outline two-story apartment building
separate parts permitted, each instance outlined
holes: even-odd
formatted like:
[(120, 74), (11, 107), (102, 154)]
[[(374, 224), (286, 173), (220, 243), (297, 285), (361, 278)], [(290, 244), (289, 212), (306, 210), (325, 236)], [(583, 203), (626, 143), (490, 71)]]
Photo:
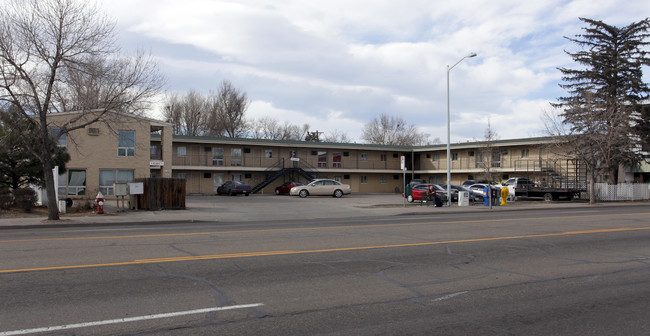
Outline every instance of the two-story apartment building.
[[(446, 184), (447, 162), (446, 145), (413, 146), (394, 146), (348, 143), (336, 143), (182, 136), (171, 134), (171, 124), (151, 119), (113, 113), (107, 121), (74, 131), (60, 141), (60, 145), (67, 147), (71, 157), (67, 171), (59, 177), (59, 197), (91, 199), (99, 192), (110, 198), (113, 193), (113, 182), (129, 182), (141, 177), (170, 177), (186, 179), (186, 193), (191, 194), (214, 194), (218, 186), (229, 180), (241, 180), (256, 187), (284, 168), (288, 172), (260, 189), (258, 193), (272, 193), (277, 185), (290, 180), (306, 182), (306, 178), (295, 170), (299, 168), (315, 177), (335, 179), (351, 185), (353, 193), (401, 193), (406, 182), (416, 178), (439, 184)], [(495, 141), (489, 144), (480, 141), (451, 144), (451, 184), (461, 184), (464, 180), (484, 179), (489, 175), (492, 180), (502, 181), (511, 177), (540, 175), (552, 171), (557, 172), (562, 169), (559, 157), (550, 151), (551, 138), (541, 137)], [(67, 122), (74, 122), (76, 114), (72, 112), (50, 115), (51, 127), (60, 127)], [(402, 170), (402, 157), (406, 171)]]

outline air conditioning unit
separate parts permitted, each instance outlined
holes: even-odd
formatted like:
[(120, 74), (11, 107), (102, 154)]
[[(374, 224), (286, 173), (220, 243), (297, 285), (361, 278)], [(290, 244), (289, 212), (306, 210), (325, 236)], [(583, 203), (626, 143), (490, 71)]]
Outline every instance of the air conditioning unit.
[(94, 136), (98, 136), (100, 133), (100, 132), (99, 128), (88, 128), (88, 135)]

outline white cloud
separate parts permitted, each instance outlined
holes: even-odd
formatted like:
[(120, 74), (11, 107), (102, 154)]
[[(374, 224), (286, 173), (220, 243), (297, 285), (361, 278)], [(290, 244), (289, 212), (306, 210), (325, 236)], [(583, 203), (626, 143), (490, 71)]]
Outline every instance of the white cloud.
[(191, 89), (206, 92), (215, 88), (221, 80), (227, 79), (246, 92), (252, 101), (249, 113), (259, 116), (268, 115), (297, 124), (309, 123), (314, 130), (325, 131), (339, 129), (358, 141), (363, 125), (382, 113), (399, 116), (435, 137), (446, 139), (446, 65), (452, 65), (471, 51), (477, 52), (479, 57), (464, 60), (450, 72), (450, 91), (452, 118), (452, 140), (461, 141), (476, 138), (477, 128), (481, 137), (489, 119), (502, 138), (528, 137), (544, 129), (538, 116), (540, 107), (563, 93), (557, 87), (561, 75), (556, 68), (573, 64), (563, 50), (573, 45), (562, 37), (581, 33), (582, 24), (578, 17), (601, 19), (611, 24), (624, 25), (643, 19), (638, 13), (650, 13), (650, 2), (636, 1), (622, 5), (615, 0), (481, 1), (410, 0), (399, 2), (384, 0), (337, 0), (322, 2), (295, 0), (260, 1), (164, 0), (105, 0), (102, 5), (117, 19), (122, 41), (128, 45), (149, 46), (160, 58), (163, 70), (167, 71), (169, 91), (185, 92)]

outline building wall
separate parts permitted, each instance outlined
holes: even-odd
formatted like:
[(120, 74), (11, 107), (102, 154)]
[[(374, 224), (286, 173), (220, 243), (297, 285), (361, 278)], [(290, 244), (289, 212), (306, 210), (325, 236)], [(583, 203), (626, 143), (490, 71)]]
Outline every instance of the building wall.
[[(72, 131), (67, 136), (67, 149), (71, 159), (66, 166), (67, 170), (84, 170), (86, 174), (86, 189), (84, 195), (59, 195), (59, 198), (86, 199), (95, 199), (100, 189), (100, 170), (132, 170), (134, 179), (150, 177), (151, 172), (150, 168), (151, 128), (150, 120), (119, 114), (109, 113), (106, 117), (106, 122), (97, 122), (89, 126)], [(118, 156), (118, 131), (133, 131), (135, 136), (134, 156)], [(79, 113), (63, 113), (49, 115), (49, 127), (61, 127), (67, 123), (74, 122)], [(171, 177), (171, 135), (162, 138), (163, 159), (169, 158), (164, 169), (169, 171), (169, 177)], [(171, 134), (171, 126), (159, 126)], [(83, 118), (75, 123), (82, 122), (88, 118)], [(107, 198), (114, 198), (109, 195), (103, 195)], [(158, 171), (164, 171), (161, 167)]]

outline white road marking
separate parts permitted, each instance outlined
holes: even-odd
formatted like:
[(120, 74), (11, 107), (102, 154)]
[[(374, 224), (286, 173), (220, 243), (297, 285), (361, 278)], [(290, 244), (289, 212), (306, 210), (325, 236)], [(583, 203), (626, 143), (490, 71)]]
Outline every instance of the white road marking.
[(0, 332), (0, 336), (22, 335), (26, 334), (44, 332), (48, 332), (71, 329), (96, 326), (130, 322), (165, 318), (204, 313), (228, 310), (250, 308), (262, 306), (262, 303), (258, 303), (254, 304), (250, 304), (208, 308), (186, 311), (151, 315), (117, 319), (64, 325), (18, 330), (12, 331)]
[(431, 301), (433, 301), (434, 302), (446, 300), (454, 297), (457, 296), (467, 293), (469, 291), (461, 291), (463, 292), (459, 292), (450, 294), (437, 298)]

